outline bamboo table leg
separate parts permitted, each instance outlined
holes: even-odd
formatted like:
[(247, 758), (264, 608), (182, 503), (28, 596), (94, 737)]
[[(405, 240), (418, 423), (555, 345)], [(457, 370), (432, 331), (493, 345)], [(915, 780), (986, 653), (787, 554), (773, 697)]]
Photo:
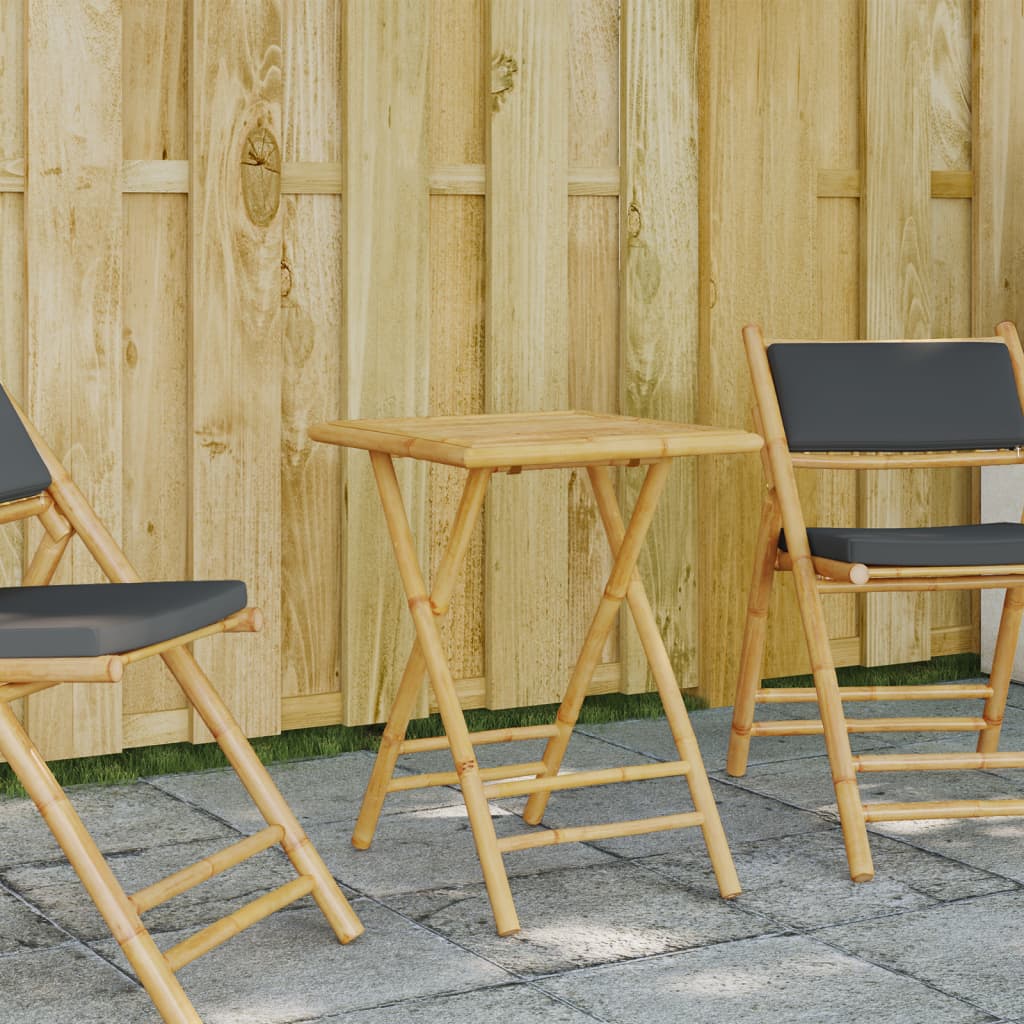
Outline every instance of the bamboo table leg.
[[(372, 841), (416, 700), (426, 675), (427, 664), (422, 645), (417, 636), (409, 656), (395, 700), (391, 710), (353, 834), (352, 843), (357, 849), (367, 849)], [(439, 565), (430, 596), (430, 604), (433, 614), (439, 619), (445, 614), (479, 516), (491, 474), (491, 469), (476, 469), (469, 473), (452, 527), (450, 541)]]
[[(703, 814), (702, 830), (721, 894), (725, 899), (739, 895), (741, 889), (695, 735), (686, 710), (674, 671), (638, 572), (634, 569), (626, 597), (657, 686), (680, 758), (692, 765), (687, 777), (695, 809)], [(625, 529), (612, 481), (607, 467), (595, 466), (588, 471), (612, 553), (617, 554), (623, 547), (628, 533)]]
[[(614, 552), (614, 564), (597, 610), (593, 618), (556, 717), (557, 734), (549, 739), (543, 757), (545, 770), (540, 777), (552, 777), (558, 773), (606, 640), (622, 603), (671, 465), (670, 460), (665, 459), (651, 464), (644, 481), (624, 541)], [(550, 795), (546, 790), (533, 793), (528, 800), (522, 816), (528, 824), (540, 824)]]
[(380, 496), (414, 623), (419, 647), (423, 656), (450, 746), (472, 830), (476, 848), (499, 934), (506, 935), (518, 931), (519, 925), (473, 746), (443, 648), (435, 617), (418, 562), (413, 538), (392, 459), (386, 453), (370, 452), (371, 459)]

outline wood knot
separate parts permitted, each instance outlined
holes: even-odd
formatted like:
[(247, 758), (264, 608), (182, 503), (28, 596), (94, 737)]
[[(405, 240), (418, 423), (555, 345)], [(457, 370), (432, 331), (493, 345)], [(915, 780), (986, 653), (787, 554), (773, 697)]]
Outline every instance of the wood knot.
[(640, 209), (636, 201), (631, 201), (627, 209), (626, 218), (626, 228), (628, 237), (634, 239), (638, 237), (642, 231), (643, 223)]
[(241, 165), (242, 192), (246, 210), (251, 221), (258, 226), (265, 227), (272, 222), (278, 211), (280, 204), (281, 174), (281, 154), (275, 135), (261, 122), (246, 137)]
[(492, 59), (491, 82), (492, 110), (498, 111), (515, 85), (515, 77), (519, 70), (519, 65), (515, 58), (506, 53), (495, 54)]
[(292, 269), (289, 262), (286, 257), (282, 257), (280, 266), (281, 268), (281, 296), (282, 300), (288, 298), (293, 286), (293, 278)]

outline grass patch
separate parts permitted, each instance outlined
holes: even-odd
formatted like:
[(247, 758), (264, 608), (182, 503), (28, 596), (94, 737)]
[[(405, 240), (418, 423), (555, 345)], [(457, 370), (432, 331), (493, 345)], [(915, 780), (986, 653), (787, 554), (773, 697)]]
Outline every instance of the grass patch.
[[(196, 745), (181, 743), (131, 749), (118, 754), (55, 761), (49, 765), (62, 786), (85, 784), (126, 784), (148, 776), (197, 771), (227, 766), (226, 760), (216, 744)], [(260, 759), (267, 764), (334, 755), (359, 750), (376, 750), (383, 726), (330, 726), (290, 731), (277, 736), (257, 738), (251, 741)], [(837, 670), (840, 685), (924, 684), (980, 676), (980, 657), (972, 653), (935, 658), (926, 662), (882, 668), (845, 667)], [(580, 724), (600, 724), (631, 719), (648, 719), (662, 717), (661, 701), (654, 692), (634, 695), (610, 694), (590, 697), (581, 709)], [(472, 731), (551, 723), (554, 719), (557, 704), (494, 711), (482, 709), (466, 711), (467, 724)], [(413, 721), (408, 731), (409, 739), (443, 734), (439, 715)], [(0, 764), (0, 796), (22, 796), (26, 795), (11, 768)], [(765, 687), (812, 686), (811, 675), (764, 680)], [(687, 709), (694, 710), (706, 706), (699, 698), (683, 693)]]

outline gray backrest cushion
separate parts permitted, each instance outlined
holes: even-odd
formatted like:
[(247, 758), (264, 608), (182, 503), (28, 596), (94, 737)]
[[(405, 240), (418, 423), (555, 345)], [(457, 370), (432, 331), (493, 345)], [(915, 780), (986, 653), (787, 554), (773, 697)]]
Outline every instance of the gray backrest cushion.
[(858, 342), (774, 343), (767, 350), (791, 451), (911, 451), (1010, 448), (1024, 445), (1024, 420), (1006, 345), (990, 342), (958, 341), (950, 342)]
[(51, 484), (51, 478), (42, 460), (30, 439), (17, 413), (4, 391), (0, 386), (0, 503), (39, 494)]

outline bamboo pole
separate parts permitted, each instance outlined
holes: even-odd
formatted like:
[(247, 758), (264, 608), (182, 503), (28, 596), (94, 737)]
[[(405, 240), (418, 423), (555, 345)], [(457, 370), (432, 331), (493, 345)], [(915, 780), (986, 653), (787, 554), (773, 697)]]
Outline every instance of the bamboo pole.
[(889, 470), (912, 468), (958, 468), (1024, 464), (1024, 448), (987, 451), (884, 453), (820, 452), (792, 452), (792, 465), (797, 468), (864, 470), (868, 469)]
[[(474, 746), (546, 738), (556, 734), (557, 726), (551, 725), (526, 726), (477, 731), (472, 734)], [(449, 740), (447, 736), (436, 736), (402, 741), (400, 755), (449, 749)]]
[(868, 881), (874, 874), (863, 809), (855, 774), (836, 673), (797, 490), (795, 475), (760, 326), (748, 325), (742, 331), (766, 444), (766, 454), (773, 484), (778, 494), (789, 553), (793, 562), (793, 575), (821, 716), (851, 877), (855, 881)]
[(578, 842), (597, 841), (613, 838), (672, 830), (702, 825), (705, 817), (699, 812), (684, 813), (594, 825), (551, 829), (507, 836), (498, 841), (502, 853), (533, 848)]
[(270, 826), (155, 883), (129, 896), (139, 915), (185, 892), (281, 842), (284, 832), (280, 825)]
[[(417, 633), (386, 725), (352, 836), (352, 845), (358, 849), (367, 849), (372, 841), (399, 755), (414, 750), (449, 749), (450, 737), (430, 738), (431, 745), (426, 745), (426, 741), (405, 741), (405, 733), (417, 698), (427, 672), (427, 661)], [(478, 520), (491, 475), (490, 469), (477, 469), (469, 472), (451, 530), (450, 541), (437, 570), (430, 599), (431, 611), (440, 618), (446, 611)], [(443, 739), (443, 745), (432, 745)]]
[(507, 876), (504, 868), (472, 743), (441, 641), (434, 613), (418, 563), (414, 542), (391, 457), (379, 452), (371, 452), (370, 456), (381, 500), (416, 630), (418, 645), (426, 664), (459, 778), (476, 848), (499, 934), (506, 935), (518, 931), (519, 925)]
[(52, 505), (51, 499), (45, 492), (38, 495), (9, 502), (0, 505), (0, 525), (18, 521), (35, 516), (39, 516)]
[[(846, 732), (851, 733), (912, 732), (936, 732), (981, 731), (988, 727), (982, 717), (909, 717), (845, 719)], [(754, 722), (751, 733), (756, 736), (819, 735), (826, 731), (821, 720), (817, 719)]]
[[(818, 576), (832, 580), (857, 584), (866, 584), (871, 577), (871, 570), (865, 565), (861, 563), (850, 563), (812, 555), (811, 561), (815, 572)], [(778, 551), (776, 567), (779, 571), (792, 571), (793, 565), (792, 557), (788, 551)]]
[[(637, 560), (671, 467), (669, 459), (650, 465), (638, 495), (629, 527), (618, 547), (613, 551), (614, 561), (605, 589), (591, 623), (556, 716), (557, 734), (549, 739), (543, 756), (545, 776), (557, 776), (580, 711), (605, 644), (627, 591)], [(548, 800), (548, 791), (538, 791), (529, 797), (522, 816), (528, 824), (538, 824), (542, 819)], [(598, 467), (589, 467), (591, 475), (598, 471)]]
[[(388, 792), (400, 792), (431, 787), (457, 785), (461, 782), (457, 771), (448, 772), (426, 773), (392, 778), (388, 786)], [(541, 761), (482, 768), (478, 772), (483, 781), (507, 779), (527, 775), (536, 775), (544, 770), (544, 763)], [(470, 734), (474, 741), (476, 735)]]
[(0, 686), (0, 701), (8, 703), (52, 687), (62, 683), (52, 680), (43, 680), (29, 683), (8, 683)]
[(484, 787), (489, 799), (517, 796), (540, 791), (555, 791), (680, 776), (688, 773), (689, 765), (684, 760), (642, 765), (635, 765), (566, 773), (555, 776), (542, 776), (531, 779), (518, 779), (513, 781), (493, 783)]
[(977, 753), (992, 753), (998, 749), (1006, 702), (1024, 610), (1024, 585), (1013, 588), (1008, 588), (1005, 595), (993, 656), (993, 662), (989, 681), (993, 692), (986, 702), (982, 713), (988, 728), (978, 736)]
[(1001, 565), (933, 566), (873, 566), (869, 568), (869, 576), (870, 580), (923, 578), (932, 579), (943, 579), (964, 576), (1019, 576), (1024, 578), (1024, 564), (1007, 564)]
[(1009, 816), (1024, 816), (1024, 799), (1003, 799), (982, 801), (975, 800), (864, 804), (865, 819), (870, 822)]
[(253, 607), (247, 607), (217, 622), (171, 639), (123, 653), (119, 656), (127, 665), (207, 637), (223, 633), (258, 632), (263, 628), (264, 620), (260, 609)]
[(123, 677), (124, 661), (120, 655), (101, 655), (94, 657), (68, 658), (0, 658), (0, 682), (20, 683), (51, 682), (116, 683)]
[(0, 703), (0, 752), (11, 766), (29, 794), (164, 1020), (169, 1024), (203, 1024), (166, 960), (145, 928), (138, 914), (40, 754), (8, 706)]
[(885, 592), (936, 592), (1012, 588), (1024, 585), (1024, 575), (985, 575), (976, 573), (972, 575), (946, 577), (871, 579), (863, 585), (827, 580), (818, 581), (817, 588), (819, 594), (839, 593), (843, 594)]
[(762, 679), (762, 669), (767, 636), (767, 622), (775, 568), (781, 519), (777, 498), (774, 489), (769, 489), (764, 501), (755, 549), (755, 561), (748, 603), (726, 766), (727, 773), (735, 778), (745, 775), (749, 755), (750, 731), (754, 716), (756, 694)]
[(165, 955), (172, 970), (176, 972), (189, 963), (227, 941), (249, 927), (297, 900), (313, 892), (317, 882), (309, 876), (301, 876), (258, 898), (236, 911), (213, 923), (194, 935), (170, 948)]
[[(986, 699), (994, 692), (989, 685), (955, 684), (856, 687), (850, 686), (840, 686), (840, 697), (845, 702), (878, 702), (916, 700)], [(758, 689), (757, 694), (757, 703), (814, 703), (817, 699), (815, 690), (809, 687), (781, 688)]]
[[(691, 764), (686, 778), (694, 805), (701, 818), (700, 824), (721, 895), (727, 899), (738, 895), (741, 889), (696, 738), (666, 649), (640, 577), (634, 568), (627, 592), (627, 601), (656, 684), (680, 759)], [(611, 551), (617, 557), (626, 533), (610, 474), (606, 467), (591, 467), (588, 471), (598, 508)]]
[(856, 770), (860, 772), (979, 770), (1011, 769), (1024, 767), (1024, 753), (1012, 753), (1004, 752), (984, 753), (940, 752), (928, 754), (905, 754), (859, 755), (854, 758)]

